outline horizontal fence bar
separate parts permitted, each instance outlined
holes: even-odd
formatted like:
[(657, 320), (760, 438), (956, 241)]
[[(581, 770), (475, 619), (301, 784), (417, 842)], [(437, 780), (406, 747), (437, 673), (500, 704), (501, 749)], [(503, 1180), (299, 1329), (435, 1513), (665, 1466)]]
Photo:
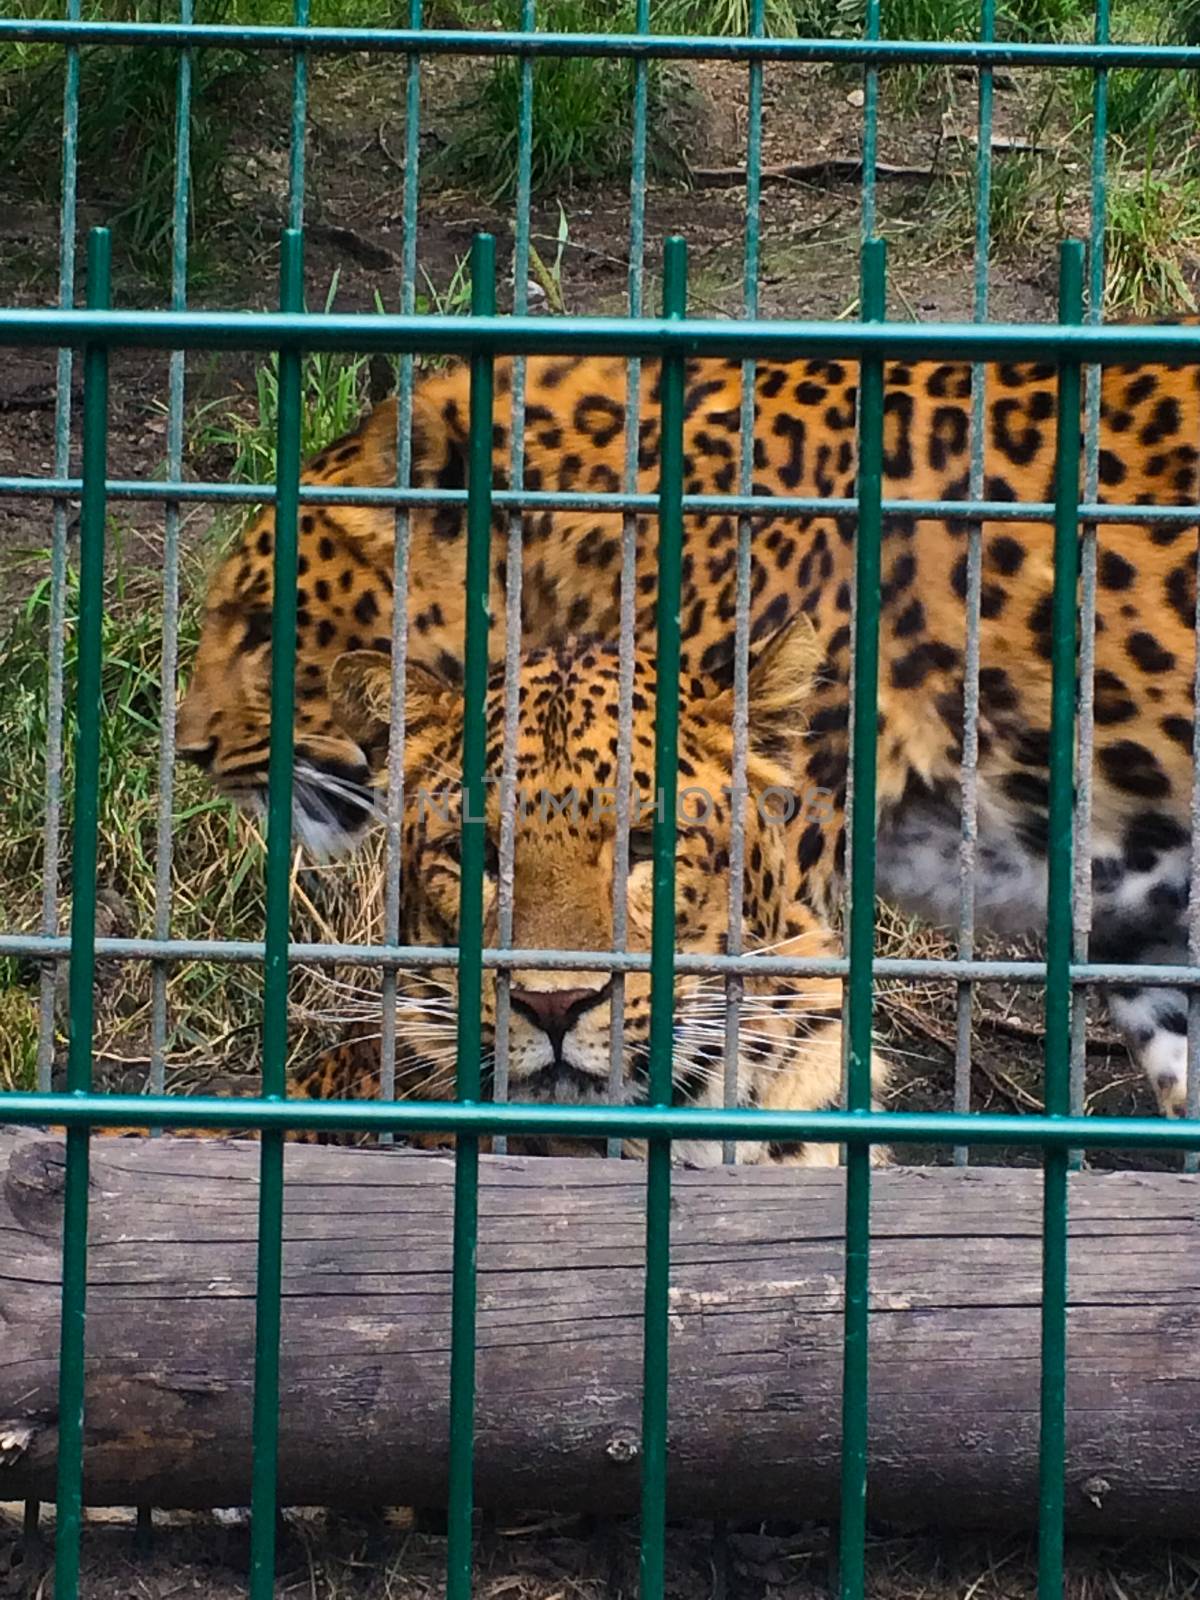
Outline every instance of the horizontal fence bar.
[[(254, 505), (274, 503), (274, 484), (234, 484), (206, 481), (111, 479), (105, 485), (109, 499), (228, 503)], [(684, 494), (682, 501), (684, 514), (799, 516), (855, 514), (858, 503), (853, 498)], [(882, 506), (884, 517), (954, 518), (996, 521), (1053, 521), (1054, 503), (1045, 501), (933, 500), (884, 499)], [(496, 489), (492, 498), (496, 509), (539, 511), (655, 514), (657, 495)], [(359, 486), (353, 489), (302, 483), (299, 492), (300, 504), (430, 509), (467, 503), (467, 490)], [(1197, 521), (1197, 506), (1153, 506), (1081, 501), (1080, 519), (1100, 523), (1191, 525)], [(80, 495), (80, 478), (0, 476), (0, 496), (58, 498)]]
[(836, 39), (649, 34), (447, 30), (273, 26), (252, 27), (212, 24), (84, 22), (55, 19), (7, 19), (0, 22), (0, 43), (213, 48), (347, 53), (356, 51), (466, 57), (533, 56), (825, 63), (845, 65), (907, 66), (929, 64), (956, 66), (1087, 68), (1157, 67), (1183, 69), (1200, 65), (1200, 50), (1194, 47), (1140, 43), (1115, 44)]
[(460, 317), (325, 313), (114, 311), (0, 308), (0, 347), (79, 347), (90, 345), (118, 348), (348, 351), (367, 353), (630, 355), (650, 357), (669, 353), (726, 358), (739, 364), (749, 356), (779, 359), (876, 356), (961, 362), (1044, 358), (1115, 365), (1150, 360), (1200, 362), (1200, 325), (1173, 324), (1070, 326), (1047, 324), (866, 323), (605, 317)]
[[(263, 964), (265, 949), (262, 941), (96, 938), (96, 957), (109, 960), (174, 962), (211, 961), (227, 964)], [(296, 943), (288, 946), (289, 965), (409, 968), (415, 970), (458, 965), (458, 947)], [(878, 979), (933, 979), (1045, 984), (1045, 962), (944, 958), (876, 958), (872, 970)], [(679, 975), (738, 974), (747, 977), (846, 977), (850, 967), (845, 957), (735, 956), (678, 952), (674, 968)], [(486, 947), (481, 955), (485, 970), (574, 970), (626, 972), (651, 970), (647, 952), (569, 951)], [(1072, 964), (1069, 975), (1073, 985), (1129, 984), (1200, 989), (1200, 965)], [(69, 959), (70, 941), (66, 936), (0, 934), (0, 956), (55, 961)]]
[(592, 1138), (782, 1141), (863, 1144), (1010, 1145), (1041, 1149), (1151, 1148), (1161, 1151), (1200, 1149), (1200, 1122), (1168, 1118), (1028, 1114), (813, 1111), (665, 1107), (411, 1101), (278, 1099), (118, 1094), (12, 1093), (0, 1095), (0, 1124), (20, 1126), (204, 1128), (244, 1131), (290, 1129), (323, 1132), (445, 1132), (484, 1136), (492, 1134)]

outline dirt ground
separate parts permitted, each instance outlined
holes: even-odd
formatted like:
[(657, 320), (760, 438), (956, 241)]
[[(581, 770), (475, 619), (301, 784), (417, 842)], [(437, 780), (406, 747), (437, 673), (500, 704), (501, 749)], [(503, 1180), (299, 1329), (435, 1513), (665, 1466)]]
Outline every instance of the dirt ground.
[[(764, 316), (835, 318), (854, 313), (858, 277), (860, 112), (853, 87), (814, 68), (773, 65), (765, 70), (760, 308)], [(320, 306), (337, 274), (336, 309), (351, 311), (398, 305), (401, 247), (403, 74), (386, 59), (351, 73), (318, 60), (313, 64), (307, 167), (306, 274), (309, 305)], [(691, 181), (650, 186), (646, 210), (646, 305), (656, 305), (662, 239), (678, 230), (690, 241), (692, 310), (701, 315), (737, 315), (742, 303), (744, 187), (735, 182), (745, 160), (746, 72), (728, 63), (676, 68), (674, 139)], [(880, 230), (890, 238), (891, 316), (915, 320), (953, 320), (972, 313), (972, 263), (961, 229), (941, 226), (969, 154), (973, 114), (971, 85), (950, 83), (952, 109), (933, 117), (896, 109), (881, 126)], [(197, 308), (269, 308), (274, 302), (280, 229), (285, 217), (286, 179), (279, 82), (245, 116), (230, 195), (237, 217), (212, 222), (223, 246), (222, 271), (190, 290)], [(560, 275), (565, 307), (577, 314), (617, 314), (627, 309), (629, 196), (623, 180), (541, 197), (531, 211), (531, 241), (547, 260), (556, 253), (561, 203), (569, 231)], [(111, 372), (110, 459), (113, 477), (152, 475), (163, 463), (167, 358), (156, 353), (115, 352)], [(0, 371), (0, 474), (39, 475), (53, 470), (55, 356), (33, 350), (6, 352)], [(513, 214), (464, 191), (427, 184), (421, 198), (417, 248), (420, 282), (444, 291), (479, 228), (495, 232), (501, 263), (511, 252)], [(57, 205), (16, 193), (0, 209), (0, 298), (11, 304), (53, 304), (57, 281)], [(1040, 320), (1053, 314), (1054, 249), (1008, 250), (994, 260), (990, 310), (995, 319)], [(242, 356), (198, 354), (188, 359), (187, 413), (212, 400), (249, 394), (254, 364)], [(466, 65), (432, 60), (423, 69), (423, 157), (426, 161), (442, 147), (446, 112), (465, 92)], [(48, 540), (49, 513), (43, 501), (5, 498), (0, 504), (0, 552), (42, 547)], [(1031, 116), (1021, 85), (1006, 78), (997, 99), (996, 139), (1015, 138)], [(115, 264), (117, 305), (162, 305), (164, 289), (125, 273)], [(161, 512), (131, 502), (121, 515), (154, 548)], [(83, 187), (80, 196), (80, 228), (107, 221), (120, 195), (101, 203)], [(190, 451), (186, 465), (191, 476), (221, 476), (222, 459)], [(202, 507), (190, 519), (197, 537), (209, 518)], [(81, 250), (77, 289), (81, 301), (87, 287)], [(511, 268), (500, 284), (501, 303), (511, 295)], [(79, 404), (72, 434), (78, 451)], [(809, 176), (788, 177), (798, 163)]]
[[(249, 1555), (248, 1529), (241, 1514), (158, 1516), (150, 1539), (140, 1537), (133, 1512), (93, 1513), (83, 1536), (82, 1600), (242, 1600)], [(638, 1593), (638, 1548), (636, 1523), (531, 1515), (520, 1520), (488, 1519), (478, 1525), (475, 1580), (478, 1600), (632, 1600)], [(284, 1517), (279, 1534), (276, 1594), (306, 1600), (436, 1600), (445, 1593), (445, 1540), (438, 1535), (320, 1512), (295, 1512)], [(728, 1527), (673, 1525), (668, 1532), (666, 1600), (827, 1600), (836, 1571), (827, 1528), (799, 1524)], [(1036, 1553), (1026, 1540), (922, 1537), (878, 1530), (869, 1538), (866, 1600), (1036, 1600)], [(1200, 1593), (1199, 1545), (1069, 1546), (1069, 1577), (1063, 1600), (1185, 1600)], [(29, 1544), (20, 1538), (19, 1507), (0, 1508), (0, 1595), (6, 1600), (43, 1600), (53, 1581), (48, 1536)]]
[[(839, 318), (856, 312), (860, 125), (854, 82), (807, 67), (767, 68), (760, 311), (767, 316)], [(398, 304), (401, 225), (403, 75), (396, 62), (366, 63), (354, 73), (313, 62), (308, 174), (308, 298), (320, 306), (336, 273), (338, 310)], [(974, 90), (968, 81), (946, 80), (947, 99), (913, 110), (889, 106), (881, 132), (880, 228), (891, 240), (890, 315), (918, 320), (969, 318), (974, 297), (969, 227), (955, 221), (973, 130)], [(736, 315), (741, 303), (744, 192), (735, 175), (744, 158), (746, 72), (714, 63), (688, 69), (679, 138), (692, 179), (652, 187), (647, 203), (647, 305), (656, 304), (662, 238), (681, 230), (691, 245), (691, 307), (700, 315)], [(244, 1593), (246, 1530), (205, 1519), (163, 1518), (148, 1549), (137, 1549), (131, 1520), (107, 1516), (86, 1531), (85, 1600), (230, 1600)], [(520, 1526), (488, 1526), (481, 1533), (478, 1593), (487, 1600), (614, 1600), (636, 1592), (636, 1528), (537, 1517)], [(282, 1535), (279, 1594), (413, 1600), (443, 1594), (444, 1541), (434, 1535), (336, 1519), (290, 1516)], [(830, 1592), (828, 1531), (804, 1526), (729, 1530), (715, 1543), (711, 1528), (672, 1530), (670, 1596), (813, 1600)], [(244, 117), (236, 193), (237, 223), (212, 221), (227, 244), (225, 272), (195, 287), (195, 305), (267, 308), (273, 301), (287, 175), (280, 84)], [(870, 1595), (882, 1600), (1024, 1600), (1036, 1593), (1032, 1552), (1026, 1542), (937, 1541), (879, 1529), (872, 1540)], [(614, 314), (626, 308), (629, 201), (624, 183), (549, 195), (534, 206), (531, 237), (545, 257), (557, 249), (560, 200), (569, 224), (560, 284), (569, 312)], [(973, 1102), (980, 1110), (1037, 1110), (1041, 1041), (1038, 995), (982, 988), (974, 1051)], [(895, 1105), (936, 1110), (952, 1103), (953, 986), (933, 983), (886, 992), (886, 1040), (901, 1067)], [(1058, 204), (994, 254), (989, 313), (999, 320), (1042, 320), (1053, 315), (1056, 239), (1083, 226), (1086, 172), (1067, 170)], [(110, 474), (150, 478), (162, 470), (165, 436), (166, 357), (118, 351), (111, 362)], [(52, 472), (56, 365), (51, 353), (6, 351), (0, 366), (0, 475)], [(1200, 1551), (1161, 1547), (1074, 1550), (1070, 1600), (1168, 1600), (1200, 1593)], [(52, 304), (57, 260), (57, 208), (22, 195), (0, 197), (0, 302)], [(511, 248), (512, 214), (453, 188), (427, 186), (420, 207), (418, 261), (435, 287), (446, 287), (478, 228), (495, 230), (502, 262)], [(0, 596), (18, 605), (38, 572), (15, 558), (49, 544), (51, 506), (40, 498), (0, 498)], [(1088, 1107), (1110, 1113), (1151, 1110), (1148, 1095), (1096, 1015), (1089, 1040)], [(187, 415), (213, 400), (250, 414), (255, 368), (242, 356), (188, 358)], [(49, 1594), (45, 1550), (22, 1543), (18, 1508), (0, 1513), (0, 1597)], [(447, 110), (464, 91), (463, 67), (433, 61), (424, 71), (423, 159), (437, 155)], [(127, 559), (155, 574), (162, 566), (162, 515), (153, 505), (121, 504)], [(997, 95), (998, 164), (1030, 125), (1034, 88), (1002, 75)], [(943, 953), (934, 936), (884, 926), (883, 952)], [(187, 473), (220, 480), (231, 464), (219, 449), (188, 449)], [(163, 304), (161, 293), (119, 272), (118, 304)], [(185, 544), (202, 544), (212, 513), (199, 507), (185, 517)], [(105, 209), (86, 191), (81, 197), (81, 224), (105, 221)], [(78, 369), (72, 454), (79, 456)], [(947, 1159), (946, 1152), (916, 1151), (912, 1160)], [(1030, 1153), (1000, 1152), (1000, 1159), (1032, 1161)], [(1118, 1151), (1096, 1164), (1131, 1164)]]

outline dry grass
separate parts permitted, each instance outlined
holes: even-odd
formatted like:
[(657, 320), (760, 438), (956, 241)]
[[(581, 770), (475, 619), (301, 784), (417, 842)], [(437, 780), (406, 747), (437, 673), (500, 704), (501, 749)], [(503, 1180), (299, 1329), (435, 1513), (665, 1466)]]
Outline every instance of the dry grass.
[[(445, 1592), (445, 1540), (394, 1520), (300, 1511), (287, 1514), (279, 1546), (277, 1594), (312, 1600), (438, 1600)], [(476, 1545), (476, 1593), (480, 1600), (632, 1600), (637, 1593), (637, 1525), (632, 1519), (604, 1520), (532, 1515), (485, 1519)], [(203, 1600), (241, 1600), (249, 1541), (243, 1518), (159, 1513), (149, 1549), (136, 1549), (132, 1512), (93, 1512), (84, 1537), (84, 1583), (90, 1600), (169, 1600), (184, 1594)], [(822, 1527), (737, 1526), (718, 1536), (707, 1526), (680, 1524), (668, 1531), (667, 1600), (826, 1600), (832, 1591), (829, 1531)], [(1034, 1546), (1024, 1539), (931, 1538), (876, 1534), (869, 1540), (866, 1600), (1037, 1600)], [(1071, 1544), (1063, 1600), (1192, 1600), (1200, 1594), (1200, 1546)], [(19, 1507), (0, 1508), (0, 1593), (23, 1594), (3, 1579), (19, 1574), (26, 1597), (49, 1593), (46, 1548), (21, 1551)]]
[[(97, 933), (146, 938), (154, 932), (163, 680), (161, 535), (133, 534), (110, 518), (104, 615)], [(12, 932), (40, 931), (48, 736), (49, 552), (36, 549), (11, 556), (5, 576), (27, 597), (13, 609), (0, 639), (0, 700), (5, 706), (5, 739), (0, 746), (0, 925)], [(170, 886), (171, 936), (192, 941), (263, 939), (265, 845), (260, 829), (216, 796), (205, 777), (178, 765), (174, 773)], [(171, 967), (167, 984), (168, 1029), (165, 1050), (168, 1087), (177, 1092), (213, 1087), (214, 1073), (252, 1071), (257, 1063), (262, 977), (250, 966), (201, 960)], [(154, 977), (146, 964), (106, 962), (97, 973), (96, 1053), (106, 1082), (141, 1088), (150, 1066)], [(370, 885), (379, 865), (369, 849), (356, 860), (329, 868), (294, 868), (292, 938), (304, 942), (366, 941), (377, 936)], [(250, 405), (226, 402), (220, 425), (207, 405), (193, 419), (196, 448), (227, 453), (225, 477), (253, 482), (273, 476), (277, 385), (265, 367)], [(37, 973), (32, 964), (0, 959), (0, 1089), (32, 1087), (37, 1043)], [(366, 362), (310, 357), (304, 369), (305, 450), (312, 451), (346, 431), (358, 413)], [(363, 1010), (342, 976), (300, 970), (294, 974), (293, 1064), (304, 1064)], [(188, 538), (181, 564), (180, 662), (186, 678), (209, 573), (238, 529), (238, 520), (217, 517), (199, 538)], [(65, 730), (58, 933), (69, 930), (73, 726), (69, 716)], [(65, 701), (73, 707), (78, 574), (69, 570), (66, 589)], [(58, 971), (58, 1055), (65, 1044), (66, 964)], [(365, 973), (352, 980), (357, 991), (372, 983)]]

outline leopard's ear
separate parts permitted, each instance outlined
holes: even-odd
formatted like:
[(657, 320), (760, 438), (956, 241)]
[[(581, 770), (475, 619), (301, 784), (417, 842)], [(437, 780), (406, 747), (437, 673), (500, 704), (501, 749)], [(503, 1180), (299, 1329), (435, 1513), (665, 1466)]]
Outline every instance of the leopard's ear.
[(374, 402), (360, 418), (352, 432), (334, 446), (357, 446), (361, 454), (357, 474), (365, 482), (382, 486), (394, 482), (396, 469), (397, 424), (397, 401), (393, 394)]
[(815, 626), (807, 615), (797, 615), (762, 644), (752, 649), (748, 678), (748, 730), (751, 746), (764, 756), (777, 757), (787, 753), (806, 728), (811, 697), (823, 657)]
[[(424, 375), (414, 384), (409, 403), (409, 419), (412, 481), (417, 486), (433, 485), (450, 489), (466, 487), (470, 384), (469, 367), (460, 360), (437, 372)], [(351, 434), (338, 444), (358, 443), (380, 474), (368, 480), (382, 484), (394, 481), (396, 467), (399, 409), (390, 357), (373, 358), (369, 368), (370, 407), (360, 418)], [(498, 366), (498, 393), (504, 395), (503, 378), (509, 363), (501, 360)]]
[(467, 483), (468, 451), (467, 421), (470, 402), (470, 382), (468, 368), (461, 363), (416, 384), (411, 401), (411, 473), (414, 486), (434, 486), (444, 489), (464, 489)]
[(348, 736), (356, 741), (364, 750), (387, 738), (390, 722), (391, 686), (391, 657), (381, 652), (359, 650), (344, 653), (335, 660), (329, 672), (329, 694), (334, 717)]
[[(329, 673), (329, 691), (333, 715), (347, 734), (368, 751), (386, 745), (391, 726), (392, 658), (383, 652), (361, 650), (343, 653), (335, 661)], [(446, 675), (410, 658), (405, 671), (405, 729), (414, 734), (430, 725), (443, 726), (461, 699), (461, 688), (455, 686), (449, 657)]]
[(463, 715), (462, 663), (448, 651), (441, 651), (437, 667), (409, 657), (406, 668), (405, 691), (405, 712), (407, 736), (415, 739), (423, 733), (440, 736)]
[[(749, 664), (747, 705), (749, 746), (751, 753), (773, 760), (786, 759), (805, 730), (812, 691), (818, 676), (823, 656), (813, 622), (803, 614), (787, 622), (769, 638), (751, 647)], [(720, 737), (725, 738), (734, 721), (735, 693), (727, 678), (720, 689), (708, 699), (706, 707), (712, 725), (726, 730)]]

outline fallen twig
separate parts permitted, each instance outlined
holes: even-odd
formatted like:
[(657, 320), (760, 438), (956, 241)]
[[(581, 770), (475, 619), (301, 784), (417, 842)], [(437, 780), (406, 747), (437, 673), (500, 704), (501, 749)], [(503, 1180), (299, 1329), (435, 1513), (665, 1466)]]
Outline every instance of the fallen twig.
[[(1044, 1029), (1040, 1026), (1024, 1023), (994, 1014), (983, 1013), (977, 1020), (977, 1026), (1035, 1045), (1040, 1049), (1044, 1047), (1045, 1039)], [(1089, 1036), (1086, 1040), (1086, 1049), (1090, 1054), (1107, 1055), (1120, 1048), (1119, 1041), (1110, 1038)]]
[(395, 268), (399, 265), (397, 256), (390, 249), (346, 226), (315, 222), (307, 224), (308, 239), (317, 242), (324, 242), (342, 250), (365, 266), (378, 269)]
[[(760, 175), (761, 182), (802, 182), (833, 178), (849, 180), (861, 177), (863, 164), (861, 158), (847, 157), (829, 157), (811, 162), (790, 162), (764, 167)], [(747, 175), (744, 165), (724, 167), (692, 167), (689, 174), (694, 186), (700, 188), (736, 187), (745, 184)], [(876, 162), (875, 169), (876, 178), (895, 180), (931, 180), (934, 168)]]

